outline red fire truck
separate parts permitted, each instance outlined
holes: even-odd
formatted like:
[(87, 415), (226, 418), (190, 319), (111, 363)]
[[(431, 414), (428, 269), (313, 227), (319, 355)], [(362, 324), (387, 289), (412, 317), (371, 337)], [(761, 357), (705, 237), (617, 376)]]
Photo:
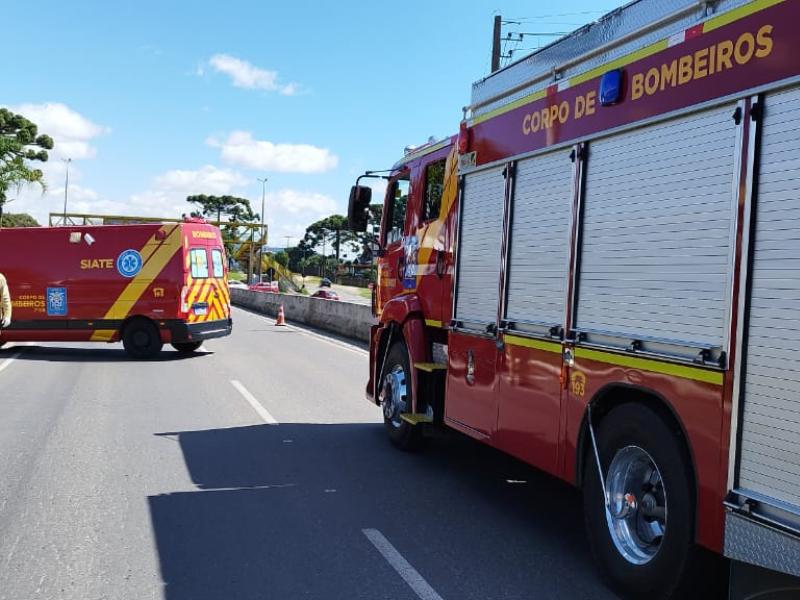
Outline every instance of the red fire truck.
[[(700, 546), (730, 556), (736, 597), (752, 597), (753, 589), (783, 589), (800, 594), (800, 469), (800, 219), (800, 3), (795, 0), (637, 0), (476, 83), (457, 136), (408, 151), (389, 172), (380, 233), (374, 309), (380, 323), (372, 329), (367, 396), (382, 407), (388, 436), (401, 448), (415, 447), (425, 427), (442, 424), (515, 456), (583, 489), (588, 542), (604, 571), (622, 590), (651, 597), (685, 597)], [(364, 230), (371, 191), (357, 182), (350, 196), (350, 226)]]
[(122, 341), (125, 350), (134, 358), (148, 358), (157, 354), (166, 342), (181, 352), (190, 353), (198, 348), (203, 340), (230, 334), (232, 325), (227, 277), (227, 262), (219, 229), (200, 219), (188, 219), (182, 223), (51, 227), (0, 230), (0, 270), (6, 277), (12, 297), (13, 319), (10, 327), (0, 331), (0, 344), (11, 341)]

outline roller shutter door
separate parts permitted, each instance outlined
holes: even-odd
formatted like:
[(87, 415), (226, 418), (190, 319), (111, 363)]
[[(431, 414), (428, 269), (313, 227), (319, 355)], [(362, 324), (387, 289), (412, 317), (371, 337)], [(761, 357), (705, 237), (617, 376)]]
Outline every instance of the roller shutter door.
[(694, 345), (725, 347), (731, 301), (732, 242), (735, 211), (734, 180), (737, 128), (732, 117), (735, 107), (730, 105), (628, 132), (590, 144), (583, 217), (582, 246), (576, 326), (582, 331), (603, 332), (630, 338), (667, 340)]
[(462, 322), (463, 326), (483, 330), (490, 324), (496, 323), (498, 305), (505, 190), (505, 179), (502, 166), (465, 176), (462, 191), (458, 257), (457, 288), (455, 319)]
[(513, 214), (511, 229), (506, 318), (512, 322), (541, 324), (551, 326), (564, 324), (571, 220), (572, 215), (574, 166), (566, 150), (521, 161), (517, 166), (514, 189)]
[(767, 97), (765, 104), (761, 157), (755, 215), (756, 221), (754, 238), (751, 243), (752, 260), (750, 310), (744, 369), (744, 406), (741, 427), (739, 486), (800, 506), (800, 153), (800, 90), (795, 89)]

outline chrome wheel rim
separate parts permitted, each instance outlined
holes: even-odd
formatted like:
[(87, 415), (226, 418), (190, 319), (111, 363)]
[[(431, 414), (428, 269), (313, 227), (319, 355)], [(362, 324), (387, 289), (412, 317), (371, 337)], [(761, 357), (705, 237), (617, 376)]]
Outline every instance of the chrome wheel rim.
[(393, 366), (390, 370), (384, 377), (379, 398), (383, 409), (383, 413), (386, 420), (391, 423), (393, 427), (399, 428), (403, 422), (399, 415), (406, 412), (407, 404), (406, 374), (402, 365), (398, 364)]
[(650, 562), (658, 553), (666, 531), (667, 521), (667, 495), (659, 469), (652, 457), (644, 450), (637, 446), (627, 446), (616, 453), (609, 467), (606, 480), (607, 506), (606, 517), (611, 537), (618, 551), (630, 563), (640, 565)]

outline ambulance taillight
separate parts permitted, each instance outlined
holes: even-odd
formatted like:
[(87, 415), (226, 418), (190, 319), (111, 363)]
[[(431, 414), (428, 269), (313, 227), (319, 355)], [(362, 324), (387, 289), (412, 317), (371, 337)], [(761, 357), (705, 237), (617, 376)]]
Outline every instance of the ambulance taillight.
[(190, 309), (189, 305), (187, 301), (189, 290), (188, 286), (184, 285), (181, 290), (181, 312), (188, 313)]

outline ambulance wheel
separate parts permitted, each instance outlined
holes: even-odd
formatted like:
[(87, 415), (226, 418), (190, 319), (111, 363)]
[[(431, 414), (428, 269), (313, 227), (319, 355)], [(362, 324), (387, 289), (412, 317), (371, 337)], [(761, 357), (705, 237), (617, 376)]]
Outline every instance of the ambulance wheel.
[(202, 341), (192, 341), (194, 342), (189, 342), (171, 343), (172, 347), (180, 353), (183, 354), (190, 354), (194, 352), (199, 349), (202, 344)]
[(128, 324), (123, 331), (122, 339), (124, 348), (131, 357), (137, 359), (146, 359), (155, 357), (161, 351), (163, 344), (158, 330), (154, 323), (145, 319), (136, 319)]
[(411, 373), (406, 345), (402, 342), (395, 342), (389, 350), (383, 370), (383, 377), (379, 390), (379, 398), (383, 411), (385, 427), (390, 441), (397, 447), (403, 450), (416, 450), (422, 442), (422, 433), (419, 425), (413, 425), (402, 419), (400, 414), (412, 412), (412, 402)]
[(662, 598), (687, 597), (684, 593), (692, 581), (695, 562), (694, 529), (694, 502), (688, 457), (677, 432), (672, 430), (657, 413), (640, 404), (625, 404), (612, 410), (602, 421), (596, 431), (598, 448), (610, 504), (606, 511), (604, 493), (598, 476), (596, 459), (591, 448), (585, 462), (584, 479), (584, 514), (588, 538), (593, 554), (612, 584), (633, 597)]

